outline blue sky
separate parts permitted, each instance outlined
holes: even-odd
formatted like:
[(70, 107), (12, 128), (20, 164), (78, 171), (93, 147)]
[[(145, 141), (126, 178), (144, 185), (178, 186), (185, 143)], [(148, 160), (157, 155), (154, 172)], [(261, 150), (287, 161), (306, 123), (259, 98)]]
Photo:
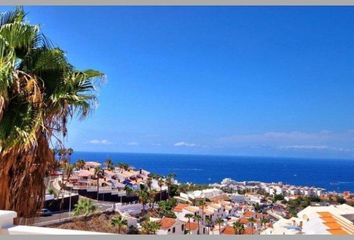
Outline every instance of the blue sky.
[(56, 44), (65, 50), (70, 61), (79, 68), (95, 68), (107, 74), (106, 83), (99, 89), (99, 106), (90, 118), (81, 122), (71, 121), (67, 143), (77, 151), (142, 152), (167, 153), (220, 154), (267, 156), (354, 158), (354, 7), (157, 7), (25, 7), (30, 23), (40, 23), (43, 32)]

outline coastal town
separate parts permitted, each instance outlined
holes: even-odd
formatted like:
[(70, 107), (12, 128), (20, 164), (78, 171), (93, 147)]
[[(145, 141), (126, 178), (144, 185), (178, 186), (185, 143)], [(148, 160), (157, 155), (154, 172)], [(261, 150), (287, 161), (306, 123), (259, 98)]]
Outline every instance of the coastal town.
[[(315, 185), (335, 179), (346, 189), (353, 191), (353, 143), (352, 94), (351, 47), (347, 40), (353, 35), (349, 12), (336, 9), (320, 14), (324, 9), (303, 16), (297, 7), (294, 12), (280, 12), (279, 6), (267, 13), (249, 8), (211, 9), (154, 8), (79, 8), (61, 8), (41, 7), (31, 8), (35, 19), (43, 19), (42, 23), (32, 24), (21, 6), (0, 13), (0, 235), (111, 235), (123, 237), (128, 234), (143, 235), (354, 235), (354, 193), (349, 191), (335, 192), (319, 186), (302, 186), (281, 182), (244, 181), (236, 170), (247, 172), (247, 179), (300, 179)], [(136, 153), (154, 169), (134, 165), (131, 157), (99, 158), (97, 153)], [(88, 118), (98, 106), (99, 89), (108, 76), (114, 79), (100, 97), (103, 103), (97, 117), (86, 125), (74, 121)], [(180, 181), (174, 171), (178, 169), (186, 175), (191, 174), (197, 179), (217, 182), (204, 184)], [(194, 162), (190, 156), (198, 156), (198, 164), (213, 163), (207, 168), (187, 171), (185, 165)], [(162, 153), (186, 155), (184, 161), (170, 160), (178, 167), (172, 168)], [(305, 157), (294, 168), (284, 163), (280, 169), (279, 163), (287, 161), (281, 157)], [(206, 158), (215, 153), (227, 157), (224, 164), (215, 164)], [(235, 161), (228, 156), (256, 156), (258, 160), (252, 163), (245, 158)], [(160, 162), (153, 157), (146, 159), (144, 153), (159, 153)], [(90, 154), (73, 157), (74, 150), (68, 146)], [(43, 33), (41, 26), (57, 38), (53, 41)], [(280, 156), (276, 162), (267, 161), (265, 156)], [(312, 157), (321, 159), (314, 165), (309, 164)], [(342, 39), (344, 48), (333, 48)], [(319, 182), (311, 175), (322, 175)], [(62, 43), (66, 49), (61, 49), (55, 42)], [(89, 66), (98, 65), (104, 72)]]
[[(155, 234), (159, 235), (176, 234), (231, 235), (313, 234), (349, 235), (354, 233), (354, 195), (349, 192), (340, 193), (328, 192), (322, 188), (302, 186), (296, 186), (280, 183), (267, 183), (256, 181), (245, 181), (239, 182), (228, 178), (218, 183), (206, 185), (198, 185), (190, 183), (180, 183), (175, 175), (161, 176), (142, 169), (135, 168), (125, 163), (113, 164), (112, 160), (108, 159), (103, 163), (79, 160), (74, 165), (64, 161), (47, 179), (47, 191), (45, 205), (46, 209), (33, 225), (37, 227), (62, 229), (64, 231), (89, 231), (124, 234)], [(101, 224), (94, 224), (94, 221), (101, 221)], [(62, 217), (66, 212), (66, 218)], [(100, 205), (107, 208), (98, 207)]]

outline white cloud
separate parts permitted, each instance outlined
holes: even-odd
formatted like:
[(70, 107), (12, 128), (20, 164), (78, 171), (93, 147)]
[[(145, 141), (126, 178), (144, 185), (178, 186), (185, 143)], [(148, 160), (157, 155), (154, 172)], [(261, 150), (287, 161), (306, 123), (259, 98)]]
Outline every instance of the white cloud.
[(276, 149), (286, 151), (298, 151), (302, 150), (306, 151), (347, 152), (354, 152), (352, 147), (354, 143), (354, 131), (349, 130), (340, 132), (335, 132), (324, 130), (323, 131), (313, 132), (294, 131), (284, 132), (280, 132), (271, 131), (263, 133), (247, 134), (233, 135), (220, 138), (217, 140), (217, 144), (231, 148), (252, 148), (259, 147), (271, 149)]
[(302, 150), (300, 149), (316, 150), (330, 149), (330, 147), (323, 145), (293, 145), (291, 146), (283, 146), (278, 148), (283, 149), (297, 149)]
[(98, 144), (105, 145), (110, 144), (112, 143), (105, 139), (100, 140), (96, 139), (92, 139), (94, 140), (90, 140), (89, 143), (94, 144)]
[(290, 146), (283, 146), (279, 147), (279, 149), (292, 150), (326, 150), (330, 151), (347, 152), (353, 152), (354, 149), (348, 148), (342, 148), (334, 147), (323, 145), (294, 145)]
[(137, 146), (140, 144), (137, 142), (128, 142), (127, 145), (132, 146)]
[(196, 147), (197, 145), (193, 143), (189, 143), (182, 141), (180, 142), (178, 142), (173, 145), (176, 147)]

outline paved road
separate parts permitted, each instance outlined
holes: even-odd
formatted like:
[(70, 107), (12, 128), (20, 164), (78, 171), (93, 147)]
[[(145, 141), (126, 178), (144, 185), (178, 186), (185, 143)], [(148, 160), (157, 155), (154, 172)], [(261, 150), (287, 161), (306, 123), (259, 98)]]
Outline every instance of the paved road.
[[(69, 213), (70, 212), (63, 212), (59, 213), (55, 213), (50, 216), (40, 217), (36, 218), (35, 221), (35, 225), (38, 224), (42, 224), (46, 222), (50, 222), (52, 221), (64, 219), (69, 218), (73, 216), (73, 212)], [(92, 200), (97, 207), (97, 211), (100, 212), (111, 211), (114, 203), (110, 202), (108, 202)]]

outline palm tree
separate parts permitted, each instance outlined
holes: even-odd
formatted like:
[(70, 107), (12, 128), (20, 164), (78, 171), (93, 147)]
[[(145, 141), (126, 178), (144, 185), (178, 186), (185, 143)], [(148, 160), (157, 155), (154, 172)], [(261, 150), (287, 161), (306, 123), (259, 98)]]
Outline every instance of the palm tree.
[(198, 204), (201, 208), (202, 212), (201, 218), (202, 216), (202, 221), (204, 221), (204, 211), (206, 204), (206, 203), (205, 199), (200, 199), (198, 203)]
[[(67, 184), (72, 174), (74, 169), (74, 165), (72, 164), (67, 164), (65, 167), (64, 171), (66, 175), (66, 181), (64, 183), (64, 187), (67, 188)], [(71, 190), (69, 190), (69, 215), (71, 211)], [(62, 202), (61, 205), (62, 205), (64, 198), (62, 198)]]
[(77, 169), (82, 169), (85, 165), (85, 161), (81, 159), (80, 159), (76, 161), (75, 165)]
[(235, 231), (235, 234), (240, 234), (241, 232), (241, 226), (244, 226), (239, 222), (241, 221), (237, 221), (233, 223), (233, 227)]
[(83, 198), (85, 199), (79, 199), (78, 203), (74, 205), (74, 216), (77, 216), (84, 215), (84, 219), (86, 224), (87, 224), (87, 220), (88, 216), (92, 214), (96, 211), (96, 207), (90, 199)]
[(104, 177), (104, 174), (102, 169), (101, 169), (98, 165), (95, 169), (94, 175), (97, 181), (97, 200), (99, 200), (99, 190), (100, 186), (99, 179)]
[(107, 170), (111, 170), (115, 168), (112, 166), (114, 166), (113, 163), (112, 159), (106, 159), (105, 163)]
[(176, 178), (176, 174), (172, 173), (171, 173), (167, 175), (166, 180), (166, 184), (168, 189), (167, 194), (168, 194), (168, 198), (170, 198), (170, 189), (173, 184), (173, 180)]
[(141, 224), (144, 233), (149, 234), (156, 234), (157, 230), (161, 229), (160, 228), (160, 224), (158, 222), (152, 221), (146, 220), (148, 221), (144, 221), (142, 225)]
[(264, 227), (266, 224), (267, 223), (270, 221), (266, 218), (262, 217), (260, 221), (261, 222), (261, 226)]
[(147, 191), (144, 190), (146, 189), (141, 189), (137, 191), (137, 195), (139, 199), (139, 201), (142, 205), (143, 208), (142, 211), (144, 213), (146, 212), (145, 207), (149, 199), (149, 196)]
[(248, 222), (252, 223), (251, 224), (251, 227), (253, 230), (254, 224), (256, 221), (257, 220), (253, 218), (255, 217), (250, 217), (249, 219), (248, 217)]
[(111, 219), (111, 223), (113, 226), (117, 226), (118, 228), (118, 232), (120, 235), (121, 231), (121, 227), (123, 226), (127, 226), (128, 223), (126, 219), (124, 219), (121, 215), (117, 215), (119, 216), (116, 216)]
[(211, 217), (206, 217), (205, 219), (205, 223), (208, 228), (208, 234), (210, 234), (210, 229), (212, 222), (210, 218)]
[(254, 226), (255, 221), (256, 222), (255, 218), (251, 217), (249, 218), (248, 219), (248, 220), (251, 224), (252, 233), (253, 235)]
[(162, 187), (164, 184), (164, 180), (161, 178), (158, 179), (158, 184), (160, 192), (160, 202), (162, 199)]
[(243, 234), (245, 232), (245, 228), (243, 224), (240, 226), (240, 232), (239, 230), (240, 234)]
[(146, 186), (147, 186), (150, 191), (152, 187), (152, 177), (150, 176), (149, 175), (146, 181)]
[(191, 219), (191, 217), (192, 219), (194, 215), (192, 214), (187, 213), (186, 215), (185, 213), (185, 218), (189, 219), (188, 220), (188, 225), (190, 228)]
[(148, 193), (148, 197), (150, 204), (150, 209), (152, 209), (155, 203), (155, 199), (157, 192), (154, 190), (149, 190)]
[(126, 195), (129, 196), (132, 194), (133, 190), (132, 188), (127, 185), (125, 185), (124, 190), (126, 191)]
[(130, 168), (128, 164), (126, 163), (120, 163), (119, 162), (118, 167), (125, 170), (126, 171), (128, 171)]
[[(64, 138), (67, 134), (67, 124), (70, 119), (76, 116), (82, 119), (89, 115), (96, 103), (95, 90), (95, 79), (104, 77), (102, 73), (93, 70), (77, 71), (67, 60), (62, 49), (53, 46), (41, 32), (39, 26), (28, 23), (25, 19), (25, 13), (21, 7), (0, 15), (0, 150), (0, 209), (17, 211), (18, 217), (33, 217), (42, 206), (44, 199), (45, 187), (43, 179), (47, 176), (55, 159), (50, 146), (52, 140), (56, 140), (61, 145), (60, 135)], [(27, 201), (23, 201), (23, 196), (30, 196)]]
[(219, 218), (216, 219), (216, 223), (218, 224), (219, 228), (219, 236), (221, 233), (221, 224), (225, 223), (224, 222), (224, 220), (223, 219), (219, 217)]
[(198, 227), (197, 235), (198, 234), (200, 234), (200, 220), (203, 218), (199, 215), (197, 214), (193, 216), (194, 221), (197, 221)]

